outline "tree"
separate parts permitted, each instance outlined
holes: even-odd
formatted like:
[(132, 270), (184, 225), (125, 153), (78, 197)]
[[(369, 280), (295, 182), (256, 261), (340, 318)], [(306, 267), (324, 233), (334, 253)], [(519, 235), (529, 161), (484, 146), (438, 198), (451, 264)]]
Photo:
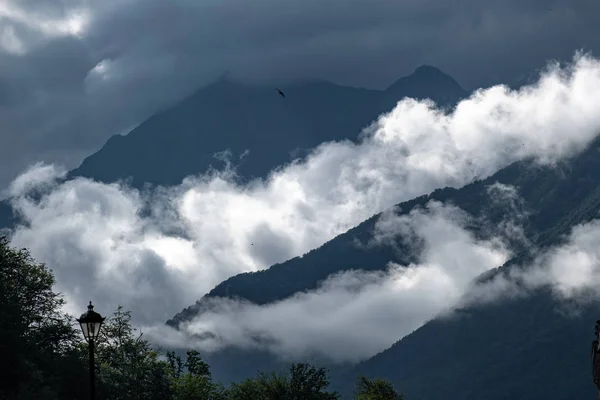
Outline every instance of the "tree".
[(288, 377), (282, 374), (273, 372), (269, 373), (259, 372), (257, 377), (253, 379), (247, 379), (239, 384), (233, 382), (227, 392), (227, 399), (230, 400), (285, 400), (290, 399), (290, 391)]
[(194, 350), (188, 350), (186, 354), (186, 361), (184, 362), (173, 352), (166, 353), (172, 375), (173, 395), (174, 400), (225, 400), (226, 396), (225, 390), (221, 385), (213, 383), (212, 380), (209, 366), (201, 358), (199, 353)]
[(398, 393), (390, 382), (382, 379), (369, 379), (364, 376), (360, 376), (357, 381), (355, 399), (358, 400), (402, 400), (403, 396)]
[(290, 371), (290, 391), (293, 399), (316, 400), (334, 400), (339, 398), (338, 394), (334, 392), (330, 393), (324, 390), (329, 386), (330, 381), (324, 368), (316, 368), (308, 364), (299, 363), (301, 364), (292, 364)]
[[(111, 400), (160, 400), (225, 400), (225, 389), (220, 385), (213, 382), (208, 364), (203, 361), (196, 350), (187, 350), (185, 362), (174, 352), (167, 352), (164, 358), (159, 350), (153, 348), (147, 340), (142, 339), (143, 333), (138, 334), (131, 324), (131, 313), (120, 306), (105, 323), (97, 343), (97, 359), (99, 388), (105, 398)], [(82, 351), (88, 348), (84, 345)]]
[(227, 390), (226, 395), (226, 400), (268, 400), (268, 398), (264, 396), (264, 391), (262, 386), (258, 379), (253, 379), (249, 378), (240, 383), (233, 382)]
[(72, 319), (61, 311), (64, 301), (61, 295), (52, 290), (55, 280), (53, 274), (43, 264), (37, 263), (26, 249), (16, 250), (9, 245), (8, 238), (0, 235), (0, 367), (2, 371), (0, 387), (0, 398), (5, 399), (17, 398), (24, 399), (54, 399), (68, 394), (73, 397), (77, 391), (85, 388), (72, 388), (67, 375), (61, 375), (59, 371), (68, 371), (72, 378), (81, 374), (82, 365), (76, 354), (76, 346), (81, 339), (74, 328)]
[[(148, 341), (142, 339), (143, 333), (136, 337), (134, 333), (135, 329), (131, 326), (131, 311), (124, 311), (120, 305), (113, 314), (104, 324), (96, 347), (99, 389), (105, 398), (112, 400), (138, 400), (167, 399), (173, 395), (170, 366), (167, 361), (159, 359), (159, 353), (151, 347)], [(83, 346), (82, 350), (86, 350), (88, 346)]]
[(308, 364), (292, 364), (288, 375), (276, 373), (259, 373), (257, 377), (253, 379), (249, 379), (239, 384), (233, 383), (228, 390), (228, 400), (335, 400), (339, 398), (338, 394), (334, 392), (327, 392), (326, 390), (330, 383), (325, 369), (321, 368), (316, 368)]

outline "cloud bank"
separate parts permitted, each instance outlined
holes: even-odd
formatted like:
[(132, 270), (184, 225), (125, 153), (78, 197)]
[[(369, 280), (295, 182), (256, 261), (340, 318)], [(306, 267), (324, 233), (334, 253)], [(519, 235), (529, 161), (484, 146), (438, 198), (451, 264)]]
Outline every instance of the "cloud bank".
[[(518, 204), (521, 200), (514, 187), (496, 184), (487, 188), (495, 200), (511, 206), (504, 221), (489, 229), (487, 240), (476, 239), (465, 227), (474, 224), (485, 225), (485, 221), (474, 218), (456, 207), (432, 201), (423, 209), (416, 209), (405, 216), (386, 211), (377, 223), (374, 232), (374, 239), (379, 245), (392, 243), (392, 238), (419, 245), (421, 252), (418, 262), (406, 266), (390, 263), (387, 270), (374, 272), (350, 271), (332, 275), (315, 290), (297, 294), (281, 301), (261, 306), (247, 302), (224, 298), (203, 299), (205, 312), (190, 321), (182, 323), (177, 330), (164, 326), (145, 327), (150, 338), (168, 347), (198, 349), (204, 352), (214, 352), (226, 347), (267, 350), (280, 359), (296, 361), (313, 357), (339, 363), (361, 361), (387, 348), (428, 321), (436, 317), (451, 318), (456, 310), (531, 295), (540, 289), (550, 289), (556, 297), (558, 312), (563, 304), (576, 313), (578, 306), (600, 301), (600, 219), (575, 226), (562, 243), (543, 250), (533, 248), (523, 234), (521, 223), (526, 215)], [(512, 257), (508, 240), (516, 237), (538, 256), (530, 263), (496, 269)], [(483, 283), (475, 283), (474, 278), (494, 269), (494, 276)]]
[(459, 187), (479, 177), (485, 177), (516, 160), (532, 157), (540, 163), (550, 164), (575, 154), (589, 144), (600, 130), (600, 62), (592, 57), (579, 55), (566, 69), (550, 66), (539, 82), (516, 92), (500, 86), (476, 92), (448, 114), (436, 109), (433, 104), (406, 99), (364, 132), (359, 143), (341, 142), (323, 143), (304, 160), (280, 167), (266, 179), (239, 186), (233, 178), (234, 171), (227, 170), (189, 178), (179, 186), (140, 192), (119, 183), (107, 185), (85, 179), (63, 182), (64, 170), (50, 165), (35, 165), (12, 184), (8, 191), (14, 206), (23, 216), (25, 224), (16, 228), (12, 236), (13, 245), (27, 247), (38, 260), (45, 262), (55, 271), (61, 292), (65, 293), (71, 312), (78, 313), (92, 298), (100, 310), (111, 310), (119, 303), (130, 309), (141, 322), (162, 322), (197, 299), (225, 278), (241, 272), (254, 271), (302, 254), (317, 247), (369, 217), (397, 203), (445, 186)]
[(591, 222), (575, 226), (563, 244), (554, 246), (540, 253), (531, 264), (523, 265), (515, 265), (501, 271), (484, 283), (476, 285), (470, 289), (460, 301), (460, 305), (484, 304), (518, 296), (526, 296), (542, 288), (550, 288), (558, 300), (574, 300), (578, 305), (600, 300), (600, 219), (596, 219)]
[(214, 351), (227, 346), (265, 349), (282, 358), (296, 359), (309, 356), (323, 357), (335, 362), (356, 362), (383, 350), (439, 313), (459, 301), (472, 279), (480, 274), (503, 264), (510, 257), (510, 251), (502, 240), (495, 238), (488, 240), (477, 240), (463, 226), (471, 218), (460, 209), (430, 201), (425, 210), (417, 209), (406, 215), (387, 213), (379, 222), (388, 237), (393, 234), (409, 240), (420, 239), (423, 245), (418, 263), (405, 266), (391, 263), (385, 272), (351, 271), (330, 276), (316, 291), (297, 294), (285, 300), (263, 306), (227, 299), (210, 299), (206, 305), (209, 310), (194, 320), (180, 325), (180, 332), (164, 327), (150, 328), (147, 333), (158, 342), (170, 346), (191, 346), (206, 351)]

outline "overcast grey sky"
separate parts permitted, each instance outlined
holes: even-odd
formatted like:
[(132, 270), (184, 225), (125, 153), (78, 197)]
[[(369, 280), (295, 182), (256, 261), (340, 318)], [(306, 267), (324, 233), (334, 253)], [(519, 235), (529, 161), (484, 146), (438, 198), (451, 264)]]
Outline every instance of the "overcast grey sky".
[(591, 0), (464, 0), (458, 1), (424, 0), (174, 0), (2, 0), (0, 6), (0, 188), (27, 165), (36, 160), (65, 163), (69, 168), (100, 147), (110, 135), (125, 132), (164, 105), (171, 103), (227, 70), (240, 79), (283, 82), (305, 78), (319, 78), (356, 86), (383, 87), (425, 63), (435, 65), (452, 75), (468, 89), (492, 82), (516, 80), (523, 73), (542, 66), (548, 58), (570, 59), (575, 49), (596, 50), (600, 41), (600, 28), (594, 19), (600, 12), (600, 2)]

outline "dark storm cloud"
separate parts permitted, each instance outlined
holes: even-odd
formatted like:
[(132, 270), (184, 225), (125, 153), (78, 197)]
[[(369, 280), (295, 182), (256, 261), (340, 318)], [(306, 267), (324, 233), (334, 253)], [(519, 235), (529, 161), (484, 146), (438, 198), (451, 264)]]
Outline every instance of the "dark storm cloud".
[(174, 101), (227, 70), (240, 79), (283, 83), (298, 79), (319, 78), (361, 86), (383, 87), (423, 63), (433, 64), (445, 70), (470, 89), (489, 82), (512, 81), (533, 68), (542, 67), (547, 58), (570, 58), (576, 48), (596, 49), (600, 40), (593, 16), (600, 12), (600, 3), (588, 0), (512, 0), (500, 2), (468, 0), (457, 2), (426, 0), (334, 0), (326, 2), (314, 0), (260, 1), (224, 0), (191, 1), (126, 0), (82, 1), (37, 0), (4, 2), (0, 7), (0, 153), (1, 160), (0, 187), (30, 162), (40, 159), (64, 162), (70, 167), (97, 148), (112, 134), (123, 133), (161, 107)]

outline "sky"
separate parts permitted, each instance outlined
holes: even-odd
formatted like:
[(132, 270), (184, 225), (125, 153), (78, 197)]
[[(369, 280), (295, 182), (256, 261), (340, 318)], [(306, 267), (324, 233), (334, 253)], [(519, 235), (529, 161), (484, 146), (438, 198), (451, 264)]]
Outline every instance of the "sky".
[[(469, 280), (504, 263), (512, 254), (505, 237), (519, 237), (521, 210), (515, 188), (491, 186), (491, 201), (506, 201), (514, 210), (488, 240), (476, 239), (465, 229), (471, 217), (450, 205), (430, 204), (424, 210), (400, 217), (389, 207), (444, 186), (458, 187), (489, 175), (515, 161), (530, 158), (543, 165), (552, 165), (577, 154), (589, 145), (600, 130), (600, 60), (580, 53), (567, 65), (548, 64), (538, 81), (517, 91), (499, 85), (475, 92), (447, 114), (430, 102), (405, 99), (362, 133), (358, 142), (326, 142), (315, 148), (305, 159), (281, 166), (265, 179), (240, 184), (233, 171), (227, 169), (189, 178), (180, 185), (142, 193), (121, 183), (105, 184), (82, 178), (62, 182), (66, 169), (57, 164), (37, 163), (13, 181), (6, 192), (26, 223), (12, 231), (12, 245), (29, 248), (33, 256), (53, 270), (57, 280), (56, 288), (67, 299), (67, 311), (77, 315), (91, 298), (104, 315), (120, 304), (131, 310), (136, 324), (161, 330), (164, 322), (226, 278), (241, 272), (255, 271), (308, 252), (382, 210), (373, 238), (376, 243), (399, 234), (420, 239), (427, 245), (418, 262), (408, 268), (392, 264), (387, 273), (373, 274), (352, 273), (332, 278), (317, 290), (264, 308), (235, 303), (216, 304), (222, 312), (202, 316), (185, 328), (191, 333), (210, 327), (229, 345), (252, 346), (239, 332), (254, 329), (260, 320), (277, 353), (292, 356), (306, 351), (332, 358), (349, 357), (352, 362), (380, 350), (470, 294)], [(570, 296), (588, 285), (590, 276), (598, 280), (598, 224), (575, 229), (569, 246), (551, 252), (531, 270), (551, 267), (551, 274), (523, 275), (530, 285), (553, 285), (559, 295)], [(302, 334), (289, 334), (280, 320), (291, 311), (304, 318)], [(371, 328), (347, 336), (344, 342), (356, 351), (341, 354), (339, 334), (355, 324)], [(383, 334), (373, 330), (393, 303), (395, 318)], [(159, 331), (158, 338), (177, 344), (184, 340), (171, 332)], [(564, 259), (573, 253), (581, 266), (566, 270)], [(220, 343), (193, 343), (202, 351), (214, 350)], [(327, 332), (321, 341), (313, 340), (315, 332)], [(486, 300), (476, 291), (469, 296), (477, 301)], [(494, 288), (510, 287), (499, 280)]]
[(318, 0), (203, 0), (104, 0), (3, 0), (0, 4), (0, 188), (4, 188), (22, 171), (35, 162), (57, 163), (74, 168), (88, 155), (99, 149), (112, 134), (124, 134), (147, 117), (226, 72), (239, 80), (283, 85), (297, 80), (324, 79), (347, 85), (382, 88), (424, 64), (437, 66), (454, 77), (468, 90), (500, 82), (510, 83), (544, 65), (548, 59), (569, 60), (577, 49), (596, 51), (600, 42), (600, 29), (594, 16), (600, 13), (600, 3), (592, 0), (462, 0), (458, 2), (435, 0), (333, 0), (326, 2)]

